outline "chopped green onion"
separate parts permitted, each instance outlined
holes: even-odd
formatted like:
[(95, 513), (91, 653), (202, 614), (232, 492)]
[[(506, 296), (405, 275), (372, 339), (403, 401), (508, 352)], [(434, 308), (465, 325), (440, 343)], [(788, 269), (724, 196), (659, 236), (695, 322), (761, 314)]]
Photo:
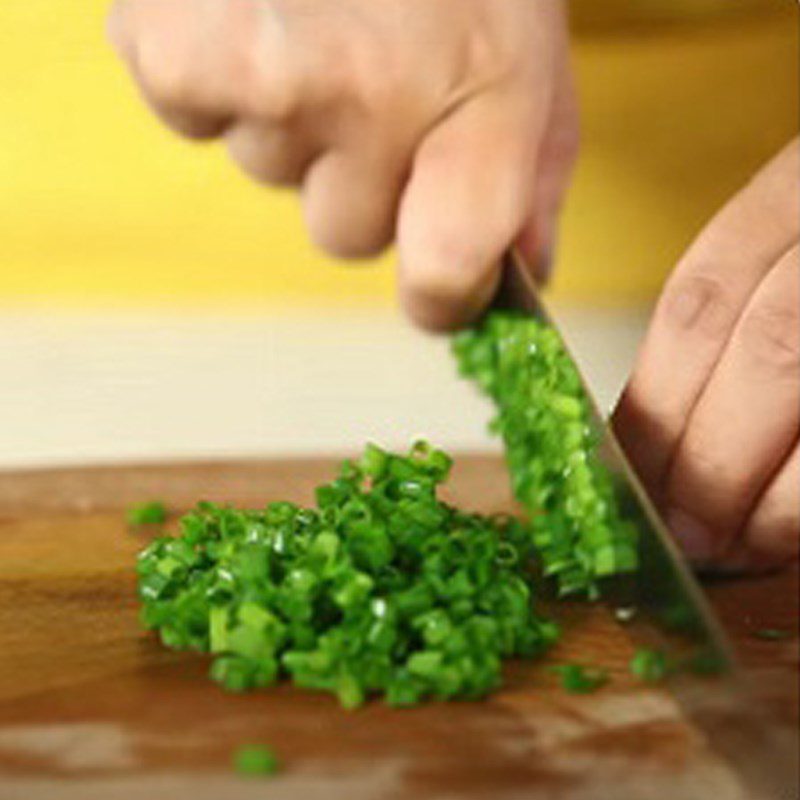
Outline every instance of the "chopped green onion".
[(260, 776), (273, 775), (279, 771), (280, 765), (276, 756), (270, 748), (262, 745), (247, 745), (239, 748), (234, 755), (234, 767), (237, 772), (246, 776)]
[(133, 506), (128, 509), (126, 513), (128, 524), (134, 527), (148, 525), (159, 525), (164, 523), (167, 518), (167, 510), (163, 502), (159, 501), (151, 501), (145, 503)]
[(762, 628), (753, 631), (753, 636), (764, 641), (783, 641), (793, 638), (793, 632), (784, 629), (770, 628)]
[(585, 694), (594, 692), (608, 682), (608, 673), (600, 668), (571, 663), (551, 667), (551, 671), (559, 675), (562, 688), (569, 693)]
[(649, 683), (657, 683), (665, 678), (669, 670), (669, 666), (665, 654), (660, 651), (648, 648), (639, 648), (630, 661), (630, 672), (641, 681)]
[(391, 706), (409, 706), (428, 698), (480, 698), (500, 685), (502, 659), (514, 656), (537, 657), (558, 638), (558, 626), (536, 613), (532, 563), (534, 546), (531, 528), (510, 516), (487, 517), (458, 510), (440, 500), (437, 493), (451, 468), (449, 456), (425, 443), (417, 443), (406, 456), (391, 454), (371, 444), (360, 460), (343, 464), (338, 478), (318, 489), (316, 508), (306, 508), (280, 501), (259, 510), (241, 510), (203, 502), (180, 522), (180, 535), (157, 538), (139, 555), (138, 568), (143, 625), (158, 632), (165, 646), (212, 653), (211, 677), (231, 692), (269, 686), (287, 676), (298, 686), (331, 692), (345, 708), (357, 708), (370, 696), (383, 695)]
[(545, 575), (555, 578), (561, 594), (584, 594), (593, 599), (599, 595), (599, 579), (638, 569), (636, 529), (622, 517), (618, 508), (611, 474), (596, 456), (598, 432), (592, 428), (591, 408), (575, 365), (555, 329), (538, 319), (512, 312), (493, 312), (477, 327), (456, 335), (452, 347), (462, 375), (473, 380), (494, 401), (497, 413), (489, 428), (503, 437), (515, 495), (530, 514), (535, 546)]

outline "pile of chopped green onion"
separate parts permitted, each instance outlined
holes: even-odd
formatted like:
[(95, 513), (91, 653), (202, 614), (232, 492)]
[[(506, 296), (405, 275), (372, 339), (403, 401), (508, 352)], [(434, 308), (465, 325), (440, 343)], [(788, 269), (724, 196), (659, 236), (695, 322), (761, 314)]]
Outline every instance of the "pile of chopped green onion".
[(503, 436), (514, 493), (530, 515), (535, 546), (545, 575), (555, 576), (561, 594), (583, 593), (593, 598), (599, 594), (598, 580), (614, 574), (634, 571), (637, 567), (636, 530), (619, 516), (611, 476), (595, 455), (598, 434), (592, 429), (590, 404), (574, 364), (557, 332), (541, 320), (511, 312), (493, 312), (479, 326), (456, 335), (452, 346), (462, 375), (471, 379), (494, 400), (497, 412), (490, 429)]
[(557, 625), (534, 612), (530, 566), (534, 548), (529, 528), (514, 518), (482, 516), (457, 510), (436, 497), (450, 470), (450, 459), (442, 452), (420, 442), (406, 456), (392, 455), (370, 444), (358, 462), (344, 462), (338, 479), (318, 489), (314, 509), (278, 501), (261, 510), (242, 510), (204, 503), (181, 520), (179, 535), (158, 537), (139, 555), (138, 570), (143, 623), (158, 632), (165, 646), (213, 653), (212, 677), (230, 691), (271, 685), (285, 675), (297, 685), (335, 693), (344, 707), (355, 708), (369, 696), (382, 694), (391, 706), (409, 706), (425, 698), (479, 698), (499, 686), (503, 657), (540, 655), (558, 637)]

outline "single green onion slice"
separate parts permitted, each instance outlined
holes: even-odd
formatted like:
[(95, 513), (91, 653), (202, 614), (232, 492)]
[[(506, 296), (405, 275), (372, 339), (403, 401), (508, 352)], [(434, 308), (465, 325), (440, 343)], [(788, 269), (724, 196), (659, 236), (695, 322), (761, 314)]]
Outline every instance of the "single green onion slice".
[(167, 518), (167, 510), (163, 502), (159, 501), (151, 501), (130, 507), (126, 513), (127, 523), (132, 526), (156, 525), (163, 524)]
[(753, 631), (753, 637), (766, 641), (785, 641), (793, 638), (794, 634), (789, 630), (773, 628), (761, 628)]
[(552, 666), (551, 670), (559, 676), (562, 688), (569, 693), (585, 694), (594, 692), (608, 682), (608, 675), (605, 670), (595, 667), (582, 665), (574, 663)]
[(268, 747), (261, 745), (246, 745), (239, 748), (234, 754), (233, 762), (235, 770), (242, 775), (255, 777), (273, 775), (279, 771), (280, 765), (275, 753)]
[(665, 678), (669, 671), (669, 667), (667, 657), (660, 651), (648, 648), (639, 648), (635, 653), (630, 662), (630, 672), (641, 681), (648, 683), (655, 683), (659, 682)]

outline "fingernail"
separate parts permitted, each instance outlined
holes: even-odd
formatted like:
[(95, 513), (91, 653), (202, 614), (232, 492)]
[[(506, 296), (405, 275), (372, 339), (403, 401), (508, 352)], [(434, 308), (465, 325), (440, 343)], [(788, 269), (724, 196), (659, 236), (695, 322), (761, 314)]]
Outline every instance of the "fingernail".
[(714, 537), (709, 528), (681, 509), (673, 508), (666, 513), (666, 521), (675, 539), (690, 560), (700, 563), (710, 561), (714, 554)]

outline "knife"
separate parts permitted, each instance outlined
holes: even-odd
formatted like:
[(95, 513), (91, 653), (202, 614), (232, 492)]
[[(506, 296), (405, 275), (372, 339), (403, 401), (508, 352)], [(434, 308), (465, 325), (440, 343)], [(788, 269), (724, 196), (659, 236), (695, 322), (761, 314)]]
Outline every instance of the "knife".
[[(796, 786), (797, 732), (781, 728), (765, 717), (721, 627), (686, 562), (622, 450), (609, 423), (602, 416), (588, 384), (570, 352), (590, 404), (591, 424), (598, 434), (597, 456), (611, 474), (621, 515), (635, 526), (638, 536), (639, 566), (636, 572), (608, 579), (601, 587), (603, 601), (625, 626), (634, 644), (659, 650), (672, 668), (665, 682), (687, 717), (705, 733), (711, 746), (734, 768), (753, 797), (788, 798), (787, 787)], [(504, 259), (502, 279), (491, 309), (517, 310), (533, 315), (558, 331), (558, 328), (539, 296), (531, 274), (517, 253), (511, 250)]]

